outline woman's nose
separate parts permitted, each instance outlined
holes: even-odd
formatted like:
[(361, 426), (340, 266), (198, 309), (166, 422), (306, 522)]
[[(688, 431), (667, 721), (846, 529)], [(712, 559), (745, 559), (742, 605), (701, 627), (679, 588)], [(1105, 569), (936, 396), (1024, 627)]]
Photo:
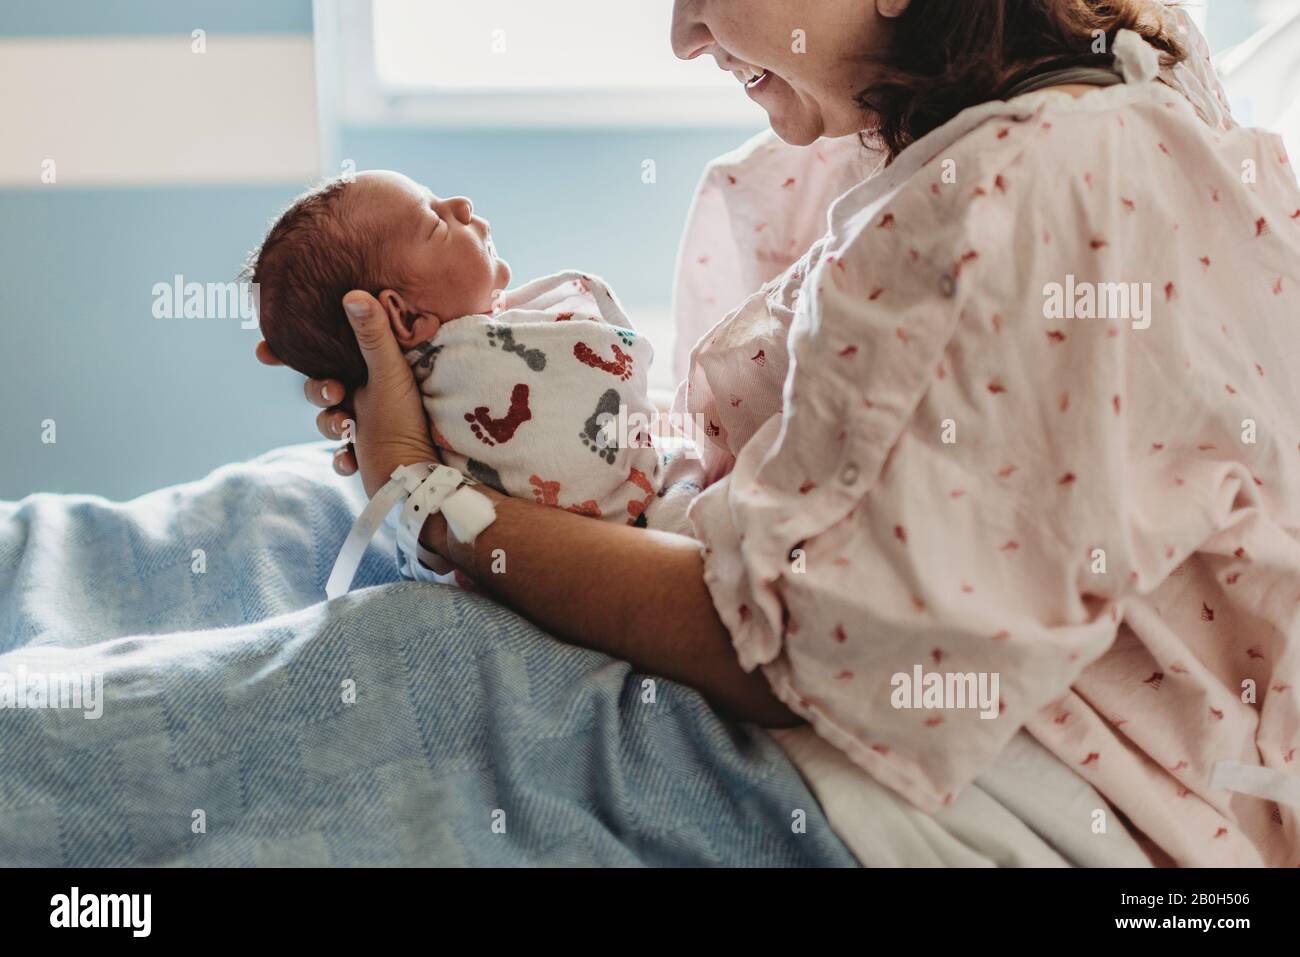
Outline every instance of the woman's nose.
[(473, 214), (473, 208), (472, 201), (465, 197), (454, 197), (447, 200), (447, 205), (453, 216), (464, 225), (470, 225)]
[(690, 60), (706, 52), (715, 41), (707, 25), (697, 17), (698, 0), (675, 0), (671, 31), (672, 48), (677, 57), (684, 60)]

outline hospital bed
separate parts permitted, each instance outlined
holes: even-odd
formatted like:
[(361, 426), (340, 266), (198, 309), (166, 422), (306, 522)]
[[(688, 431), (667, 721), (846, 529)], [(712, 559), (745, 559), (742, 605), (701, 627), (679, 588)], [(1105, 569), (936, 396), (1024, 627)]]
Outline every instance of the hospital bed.
[[(773, 737), (755, 727), (722, 720), (693, 690), (640, 673), (602, 654), (565, 645), (486, 598), (454, 587), (400, 581), (391, 538), (383, 532), (364, 556), (353, 592), (328, 603), (322, 591), (336, 553), (364, 499), (358, 482), (333, 475), (326, 443), (290, 447), (121, 504), (90, 496), (34, 495), (0, 505), (0, 676), (63, 676), (103, 690), (72, 707), (0, 707), (0, 866), (255, 865), (760, 866), (1141, 864), (1146, 861), (1120, 825), (1107, 837), (1088, 830), (1101, 797), (1025, 737), (937, 820), (920, 813), (853, 768), (806, 729)], [(787, 752), (813, 773), (816, 795), (790, 762)]]

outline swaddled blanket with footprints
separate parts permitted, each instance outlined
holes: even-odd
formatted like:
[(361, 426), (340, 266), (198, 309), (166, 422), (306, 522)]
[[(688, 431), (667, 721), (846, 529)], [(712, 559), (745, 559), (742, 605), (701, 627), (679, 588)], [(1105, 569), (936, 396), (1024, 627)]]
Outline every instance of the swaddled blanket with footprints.
[(648, 396), (648, 371), (654, 356), (650, 343), (637, 333), (605, 282), (589, 274), (566, 272), (536, 280), (503, 294), (493, 315), (464, 317), (444, 324), (435, 337), (405, 353), (422, 391), (434, 441), (447, 464), (508, 495), (619, 523), (647, 525), (647, 510), (660, 493), (667, 455), (656, 448), (651, 435), (656, 412)]

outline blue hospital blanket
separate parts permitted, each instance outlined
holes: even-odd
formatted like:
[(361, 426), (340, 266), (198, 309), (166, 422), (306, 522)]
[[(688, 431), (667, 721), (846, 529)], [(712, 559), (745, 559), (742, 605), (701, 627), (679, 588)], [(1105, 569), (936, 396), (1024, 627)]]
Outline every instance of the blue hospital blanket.
[(96, 497), (40, 495), (0, 505), (0, 673), (103, 675), (102, 717), (88, 720), (76, 709), (0, 707), (0, 866), (29, 865), (854, 865), (805, 785), (773, 740), (760, 729), (719, 719), (696, 692), (658, 680), (654, 704), (642, 701), (643, 676), (605, 655), (560, 644), (509, 610), (458, 589), (398, 580), (390, 537), (371, 545), (351, 594), (326, 604), (322, 591), (335, 554), (363, 501), (359, 484), (332, 475), (327, 445), (313, 443), (221, 468), (205, 479), (116, 504)]

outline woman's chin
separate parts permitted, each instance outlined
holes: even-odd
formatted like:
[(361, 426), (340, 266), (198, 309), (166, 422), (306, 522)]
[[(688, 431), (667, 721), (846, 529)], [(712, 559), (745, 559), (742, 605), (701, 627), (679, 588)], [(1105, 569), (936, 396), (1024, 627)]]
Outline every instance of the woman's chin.
[(792, 146), (801, 147), (810, 145), (820, 138), (820, 127), (803, 117), (789, 118), (769, 112), (769, 121), (772, 129), (781, 140)]
[(769, 75), (760, 95), (753, 97), (768, 113), (770, 125), (777, 136), (790, 145), (802, 147), (810, 145), (823, 135), (822, 112), (811, 99), (800, 95), (776, 75)]

